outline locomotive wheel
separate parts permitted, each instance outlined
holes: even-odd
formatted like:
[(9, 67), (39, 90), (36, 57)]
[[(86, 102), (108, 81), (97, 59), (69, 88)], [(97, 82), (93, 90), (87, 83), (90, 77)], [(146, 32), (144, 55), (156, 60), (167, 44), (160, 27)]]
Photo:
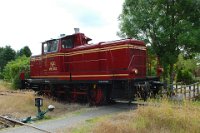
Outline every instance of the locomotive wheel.
[(147, 101), (147, 99), (149, 95), (149, 93), (147, 89), (146, 88), (142, 88), (141, 94), (141, 98), (145, 101)]
[(101, 88), (95, 88), (97, 89), (93, 89), (89, 90), (89, 103), (92, 105), (98, 105), (102, 104), (104, 100), (104, 96), (103, 91)]
[(145, 102), (148, 98), (148, 96), (149, 98), (151, 94), (150, 91), (150, 87), (148, 82), (144, 82), (146, 83), (142, 86), (142, 98)]
[(149, 98), (147, 97), (150, 97), (151, 93), (150, 92), (150, 87), (148, 82), (145, 82), (145, 84), (138, 84), (136, 87), (137, 91), (137, 95), (136, 93), (137, 97), (139, 97), (145, 101)]

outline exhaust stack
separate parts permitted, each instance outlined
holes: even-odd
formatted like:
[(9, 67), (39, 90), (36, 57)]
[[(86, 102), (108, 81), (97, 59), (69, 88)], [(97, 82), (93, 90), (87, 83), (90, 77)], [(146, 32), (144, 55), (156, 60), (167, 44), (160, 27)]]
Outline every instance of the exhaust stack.
[(80, 32), (80, 29), (78, 28), (74, 28), (75, 34)]

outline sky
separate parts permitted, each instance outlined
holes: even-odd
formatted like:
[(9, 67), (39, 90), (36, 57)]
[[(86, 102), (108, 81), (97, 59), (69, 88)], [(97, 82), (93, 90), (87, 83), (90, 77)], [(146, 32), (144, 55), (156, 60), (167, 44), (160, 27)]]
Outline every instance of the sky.
[(69, 35), (74, 34), (74, 28), (80, 28), (80, 32), (93, 39), (91, 43), (97, 43), (103, 41), (110, 41), (120, 39), (116, 34), (119, 29), (119, 24), (118, 17), (122, 10), (122, 7), (124, 0), (0, 0), (0, 47), (4, 47), (6, 45), (10, 45), (14, 50), (18, 50), (27, 45), (31, 50), (34, 55), (41, 53), (41, 42), (49, 39), (58, 37), (60, 34), (64, 34)]

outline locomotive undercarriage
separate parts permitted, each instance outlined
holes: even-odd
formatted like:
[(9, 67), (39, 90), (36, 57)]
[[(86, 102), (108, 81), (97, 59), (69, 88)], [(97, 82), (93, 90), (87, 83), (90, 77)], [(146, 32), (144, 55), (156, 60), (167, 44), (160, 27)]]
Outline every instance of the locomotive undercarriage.
[(154, 97), (158, 93), (160, 89), (163, 84), (161, 82), (160, 83), (158, 78), (145, 78), (145, 79), (123, 80), (101, 81), (71, 81), (51, 79), (30, 79), (26, 80), (25, 84), (26, 86), (24, 87), (29, 88), (34, 90), (40, 95), (44, 95), (66, 101), (71, 102), (80, 102), (89, 103), (92, 105), (97, 105), (106, 104), (111, 102), (114, 100), (125, 100), (130, 102), (138, 98), (140, 98), (146, 101), (148, 97)]
[(114, 99), (124, 100), (128, 100), (129, 102), (133, 101), (137, 99), (141, 99), (145, 101), (149, 98), (155, 98), (157, 94), (158, 95), (162, 88), (163, 84), (163, 83), (159, 81), (159, 78), (155, 77), (148, 77), (144, 79), (141, 79), (128, 80), (120, 81), (114, 81), (112, 85), (113, 87), (112, 92), (112, 96), (110, 96)]

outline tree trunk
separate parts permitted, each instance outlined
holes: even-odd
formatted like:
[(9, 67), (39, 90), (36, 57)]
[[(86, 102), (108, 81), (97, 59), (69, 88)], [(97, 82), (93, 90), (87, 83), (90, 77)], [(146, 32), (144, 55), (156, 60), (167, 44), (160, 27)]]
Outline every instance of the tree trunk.
[(169, 74), (170, 78), (170, 92), (174, 91), (173, 90), (173, 86), (174, 76), (174, 64), (170, 64), (170, 74), (169, 72), (170, 76)]

